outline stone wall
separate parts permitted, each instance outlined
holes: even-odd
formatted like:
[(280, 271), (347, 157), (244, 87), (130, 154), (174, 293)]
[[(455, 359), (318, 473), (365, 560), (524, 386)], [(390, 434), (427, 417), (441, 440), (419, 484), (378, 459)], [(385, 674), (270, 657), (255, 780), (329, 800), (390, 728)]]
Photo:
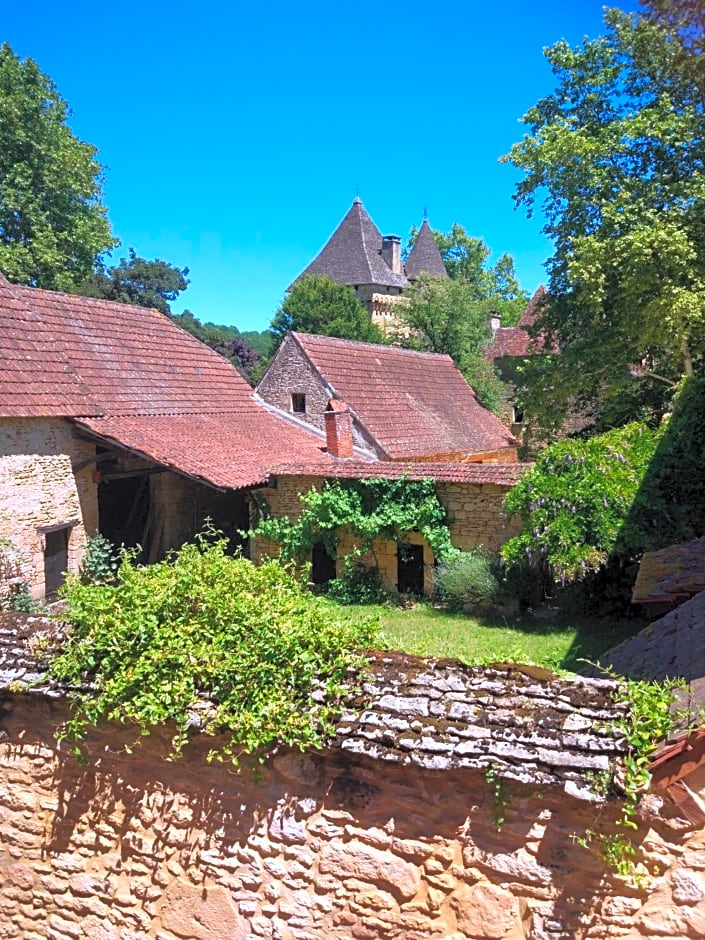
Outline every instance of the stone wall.
[[(0, 424), (0, 536), (11, 541), (16, 548), (17, 572), (30, 586), (31, 592), (36, 599), (44, 596), (44, 550), (46, 529), (68, 526), (68, 562), (70, 571), (77, 571), (85, 548), (86, 534), (96, 530), (98, 521), (97, 486), (92, 477), (96, 463), (87, 463), (95, 454), (95, 446), (76, 437), (70, 424), (62, 419), (33, 418), (29, 419), (1, 419)], [(13, 577), (13, 564), (4, 574)]]
[(646, 878), (637, 885), (607, 872), (600, 854), (573, 841), (590, 826), (610, 833), (615, 813), (566, 796), (559, 788), (507, 784), (502, 796), (504, 822), (497, 824), (498, 804), (483, 774), (464, 770), (433, 771), (396, 765), (332, 750), (306, 755), (282, 751), (255, 775), (206, 761), (209, 740), (193, 740), (181, 762), (163, 761), (169, 733), (158, 729), (129, 755), (130, 734), (110, 727), (89, 739), (90, 760), (82, 765), (52, 735), (65, 716), (61, 701), (17, 695), (5, 701), (0, 748), (0, 909), (5, 940), (255, 940), (262, 937), (283, 940), (585, 940), (656, 938), (694, 940), (705, 935), (705, 833), (682, 829), (674, 818), (645, 822), (635, 836)]
[[(494, 551), (519, 530), (519, 520), (505, 520), (502, 506), (507, 493), (507, 487), (494, 484), (477, 484), (438, 482), (437, 487), (438, 497), (448, 511), (451, 540), (456, 547), (466, 550), (480, 546)], [(259, 498), (266, 500), (273, 516), (279, 518), (285, 516), (295, 520), (301, 512), (301, 503), (297, 494), (306, 492), (314, 485), (319, 488), (323, 485), (323, 479), (314, 477), (281, 477), (276, 478), (276, 488), (261, 489)], [(384, 586), (396, 590), (397, 580), (396, 542), (377, 540), (363, 562), (378, 567)], [(424, 581), (426, 594), (431, 592), (433, 584), (433, 554), (417, 533), (409, 533), (407, 541), (412, 544), (424, 544)], [(259, 559), (266, 555), (276, 556), (278, 548), (274, 542), (257, 538), (252, 548), (251, 558)], [(344, 554), (352, 547), (351, 539), (343, 536), (339, 546), (338, 566)]]

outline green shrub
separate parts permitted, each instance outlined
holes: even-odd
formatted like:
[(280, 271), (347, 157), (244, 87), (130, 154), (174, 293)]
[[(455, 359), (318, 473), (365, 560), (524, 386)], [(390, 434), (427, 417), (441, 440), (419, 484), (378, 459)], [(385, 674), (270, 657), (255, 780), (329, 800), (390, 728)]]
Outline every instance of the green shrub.
[(9, 610), (16, 612), (22, 612), (31, 614), (40, 612), (44, 609), (41, 604), (32, 598), (29, 586), (27, 582), (23, 582), (17, 589), (9, 594), (8, 601)]
[(119, 563), (119, 553), (115, 546), (105, 537), (98, 532), (87, 538), (86, 549), (80, 567), (79, 574), (81, 581), (85, 584), (104, 584), (114, 582)]
[(85, 584), (73, 576), (61, 590), (68, 607), (62, 617), (72, 625), (66, 646), (52, 664), (52, 673), (57, 680), (76, 686), (91, 681), (95, 691), (78, 694), (74, 715), (64, 731), (64, 737), (81, 738), (89, 727), (106, 719), (135, 725), (145, 735), (153, 724), (174, 721), (173, 754), (182, 750), (196, 703), (210, 702), (202, 720), (207, 733), (224, 730), (212, 755), (238, 762), (243, 753), (261, 752), (279, 743), (303, 747), (320, 745), (331, 725), (341, 684), (362, 661), (355, 651), (373, 645), (377, 623), (369, 618), (354, 623), (335, 619), (323, 601), (316, 598), (283, 566), (273, 560), (257, 567), (245, 559), (228, 556), (226, 539), (209, 542), (202, 536), (158, 564), (138, 568), (131, 553), (123, 551), (115, 584)]
[(380, 604), (388, 600), (388, 594), (382, 584), (378, 570), (364, 565), (357, 556), (349, 555), (344, 559), (341, 572), (336, 578), (327, 584), (325, 593), (332, 599), (344, 605), (367, 604)]
[(473, 550), (459, 553), (455, 558), (437, 567), (434, 578), (436, 591), (440, 599), (446, 602), (451, 609), (461, 609), (467, 604), (487, 602), (494, 600), (502, 593), (502, 577), (500, 563), (498, 557), (488, 550), (478, 548)]

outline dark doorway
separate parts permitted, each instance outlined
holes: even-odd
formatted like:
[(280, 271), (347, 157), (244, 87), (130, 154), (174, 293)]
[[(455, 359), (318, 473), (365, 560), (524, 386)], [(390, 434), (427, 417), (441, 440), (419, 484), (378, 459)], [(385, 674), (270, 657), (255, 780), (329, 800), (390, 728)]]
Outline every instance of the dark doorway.
[(397, 566), (398, 575), (397, 588), (400, 593), (423, 596), (424, 578), (423, 545), (399, 544), (397, 548)]
[(147, 474), (103, 480), (98, 487), (99, 523), (100, 533), (116, 546), (134, 547), (140, 544), (145, 552), (149, 547), (144, 545), (150, 506), (150, 482)]
[(45, 595), (49, 596), (54, 594), (64, 582), (66, 572), (68, 568), (68, 540), (70, 531), (70, 527), (64, 527), (57, 530), (46, 532), (44, 536), (45, 541), (44, 554), (44, 565)]
[(311, 575), (313, 583), (318, 585), (325, 584), (336, 578), (336, 560), (329, 554), (328, 550), (323, 542), (320, 541), (314, 544), (312, 551), (312, 570)]

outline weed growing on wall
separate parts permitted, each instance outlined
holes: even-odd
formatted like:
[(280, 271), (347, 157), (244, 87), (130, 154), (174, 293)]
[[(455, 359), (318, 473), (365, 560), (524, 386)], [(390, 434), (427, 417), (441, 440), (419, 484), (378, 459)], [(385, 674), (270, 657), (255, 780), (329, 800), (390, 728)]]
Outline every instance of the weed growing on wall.
[(144, 736), (155, 723), (174, 722), (176, 730), (172, 744), (175, 755), (183, 748), (196, 705), (209, 704), (198, 712), (206, 734), (222, 731), (212, 755), (238, 762), (244, 754), (261, 754), (278, 743), (302, 747), (320, 746), (331, 726), (344, 679), (362, 663), (357, 651), (373, 644), (377, 622), (368, 618), (354, 622), (338, 620), (279, 563), (271, 561), (256, 567), (249, 561), (226, 554), (226, 540), (208, 541), (203, 535), (157, 564), (140, 568), (131, 553), (123, 551), (114, 584), (84, 584), (72, 576), (61, 592), (69, 607), (61, 617), (71, 623), (67, 644), (50, 667), (55, 679), (73, 686), (89, 683), (94, 687), (76, 695), (74, 713), (62, 735), (78, 741), (90, 726), (108, 720), (135, 725)]

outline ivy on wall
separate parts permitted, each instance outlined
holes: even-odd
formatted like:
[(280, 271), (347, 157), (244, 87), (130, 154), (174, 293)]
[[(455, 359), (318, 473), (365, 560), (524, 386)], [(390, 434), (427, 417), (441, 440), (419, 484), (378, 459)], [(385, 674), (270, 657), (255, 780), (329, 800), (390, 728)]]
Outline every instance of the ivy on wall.
[(315, 543), (322, 542), (331, 556), (335, 557), (343, 529), (353, 539), (356, 551), (363, 554), (371, 550), (375, 539), (399, 540), (412, 531), (417, 532), (425, 539), (439, 562), (447, 561), (457, 553), (451, 541), (446, 510), (438, 498), (434, 480), (410, 481), (404, 478), (394, 480), (376, 479), (325, 481), (319, 490), (315, 487), (299, 497), (304, 508), (297, 519), (266, 517), (266, 511), (250, 534), (270, 539), (281, 545), (281, 559), (305, 562)]

